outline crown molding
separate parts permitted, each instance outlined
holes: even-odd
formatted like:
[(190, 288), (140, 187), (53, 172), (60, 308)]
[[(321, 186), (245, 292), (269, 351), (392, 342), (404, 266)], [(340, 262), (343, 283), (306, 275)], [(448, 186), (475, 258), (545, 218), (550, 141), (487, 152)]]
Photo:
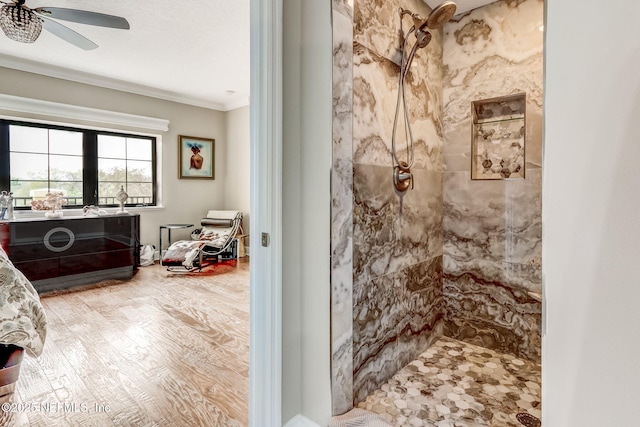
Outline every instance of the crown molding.
[(35, 61), (4, 54), (0, 54), (0, 66), (13, 69), (71, 81), (155, 98), (220, 111), (227, 111), (248, 105), (248, 99), (232, 101), (228, 103), (220, 103), (208, 101), (204, 99), (186, 96), (173, 92), (116, 79)]
[(245, 107), (250, 105), (249, 103), (249, 99), (247, 98), (225, 104), (225, 108), (223, 111), (227, 112), (230, 111), (240, 108)]
[(106, 125), (118, 125), (165, 132), (169, 129), (169, 120), (105, 110), (60, 103), (30, 98), (26, 98), (3, 94), (0, 94), (0, 110), (23, 113), (27, 113), (59, 118), (89, 121)]

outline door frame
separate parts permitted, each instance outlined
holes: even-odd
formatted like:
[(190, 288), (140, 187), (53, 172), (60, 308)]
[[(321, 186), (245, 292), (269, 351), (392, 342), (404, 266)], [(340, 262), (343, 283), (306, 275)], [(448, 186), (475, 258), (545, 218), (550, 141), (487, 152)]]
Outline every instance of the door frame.
[(251, 94), (250, 98), (251, 176), (251, 227), (250, 310), (249, 425), (253, 427), (266, 426), (281, 426), (282, 372), (282, 175), (282, 134), (282, 74), (283, 54), (282, 50), (283, 16), (282, 0), (250, 0), (251, 30)]

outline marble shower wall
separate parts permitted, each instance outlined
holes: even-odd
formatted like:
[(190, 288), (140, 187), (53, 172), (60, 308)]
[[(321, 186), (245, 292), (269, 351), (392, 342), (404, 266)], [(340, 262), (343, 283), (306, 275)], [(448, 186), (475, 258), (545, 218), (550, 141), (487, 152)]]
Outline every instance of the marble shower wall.
[[(391, 137), (397, 97), (400, 54), (400, 6), (427, 17), (430, 10), (421, 0), (333, 0), (333, 111), (332, 228), (332, 394), (334, 415), (346, 412), (422, 352), (443, 333), (442, 264), (442, 31), (434, 32), (431, 44), (417, 53), (408, 76), (407, 95), (415, 143), (414, 188), (402, 198), (396, 193), (392, 181)], [(406, 141), (400, 136), (398, 143), (402, 156), (406, 155)], [(405, 17), (405, 32), (413, 24)]]
[[(543, 32), (539, 29), (543, 24), (543, 0), (502, 0), (468, 13), (447, 24), (444, 31), (444, 85), (443, 89), (445, 142), (444, 147), (443, 197), (444, 207), (443, 289), (446, 311), (445, 335), (539, 362), (541, 353), (541, 303), (534, 296), (541, 294), (541, 186), (543, 55)], [(526, 179), (478, 181), (470, 179), (471, 157), (471, 102), (526, 91)]]
[(331, 295), (332, 409), (334, 415), (341, 414), (351, 409), (353, 405), (353, 308), (352, 304), (353, 276), (353, 245), (352, 241), (353, 231), (353, 140), (352, 136), (353, 62), (353, 0), (347, 1), (333, 0), (332, 7), (333, 33), (333, 116), (332, 181), (331, 274)]
[[(431, 12), (422, 0), (355, 0), (353, 26), (353, 271), (353, 402), (359, 402), (417, 356), (442, 335), (443, 322), (442, 271), (442, 31), (434, 31), (432, 43), (417, 52), (407, 79), (407, 98), (415, 145), (414, 188), (401, 197), (396, 193), (392, 180), (391, 141), (398, 89), (401, 25), (398, 11), (401, 6), (425, 17)], [(406, 154), (404, 134), (399, 131), (397, 143), (402, 159)], [(408, 31), (413, 22), (405, 17), (403, 30)]]

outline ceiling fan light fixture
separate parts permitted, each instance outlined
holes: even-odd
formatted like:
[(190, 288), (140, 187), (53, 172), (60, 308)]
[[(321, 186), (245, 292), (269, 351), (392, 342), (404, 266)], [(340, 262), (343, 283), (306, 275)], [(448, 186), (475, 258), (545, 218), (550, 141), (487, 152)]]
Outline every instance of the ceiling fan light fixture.
[(7, 37), (15, 41), (26, 43), (33, 43), (39, 36), (42, 30), (42, 20), (34, 13), (30, 10), (21, 6), (19, 3), (12, 5), (5, 5), (0, 8), (0, 26)]

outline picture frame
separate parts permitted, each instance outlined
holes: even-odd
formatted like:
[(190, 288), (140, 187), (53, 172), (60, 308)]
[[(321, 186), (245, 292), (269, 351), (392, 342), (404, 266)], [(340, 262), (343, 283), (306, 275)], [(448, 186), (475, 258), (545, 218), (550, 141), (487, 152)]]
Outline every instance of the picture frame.
[(179, 151), (178, 155), (179, 167), (179, 179), (215, 179), (215, 139), (189, 136), (183, 135), (179, 135)]

